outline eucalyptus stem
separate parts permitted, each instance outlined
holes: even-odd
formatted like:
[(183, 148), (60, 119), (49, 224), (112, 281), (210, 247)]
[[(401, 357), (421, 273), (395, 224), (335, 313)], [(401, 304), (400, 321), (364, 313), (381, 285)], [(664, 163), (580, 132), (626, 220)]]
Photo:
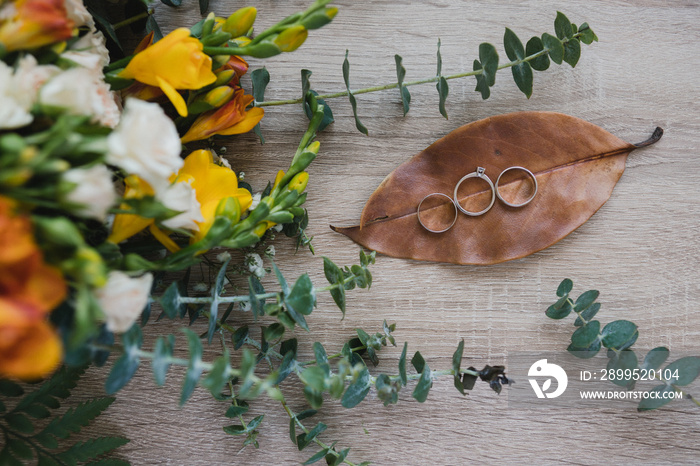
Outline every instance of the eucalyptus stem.
[[(294, 420), (295, 424), (302, 429), (305, 434), (309, 434), (309, 431), (290, 409), (286, 403), (283, 398), (280, 402), (285, 411), (290, 418)], [(316, 437), (312, 440), (323, 449), (333, 454), (337, 457), (338, 456), (337, 452), (336, 452), (323, 442)], [(357, 466), (351, 462), (346, 459), (342, 462), (351, 466)]]
[[(535, 59), (548, 53), (550, 49), (545, 47), (543, 50), (523, 58), (499, 65), (497, 69), (499, 70), (518, 65)], [(350, 91), (353, 95), (362, 94), (397, 88), (399, 87), (398, 81), (393, 83), (376, 86)], [(289, 105), (292, 104), (299, 104), (303, 102), (303, 98), (280, 100), (275, 101), (255, 102), (255, 106), (259, 107)], [(411, 81), (407, 81), (403, 82), (403, 86), (411, 86), (439, 82), (440, 76), (434, 76), (434, 77)], [(483, 73), (482, 69), (473, 71), (444, 76), (444, 79), (450, 80), (479, 75)], [(349, 92), (347, 90), (333, 93), (318, 95), (317, 99), (329, 99), (348, 96)], [(581, 33), (576, 33), (571, 38), (577, 38), (581, 36)], [(570, 39), (565, 37), (561, 43), (567, 43)]]

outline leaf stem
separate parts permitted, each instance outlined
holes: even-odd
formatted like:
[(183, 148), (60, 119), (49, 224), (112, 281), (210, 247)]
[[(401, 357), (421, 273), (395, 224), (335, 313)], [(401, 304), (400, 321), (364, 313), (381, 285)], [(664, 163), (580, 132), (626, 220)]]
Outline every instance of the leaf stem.
[(27, 437), (12, 430), (5, 426), (0, 423), (0, 428), (5, 432), (5, 436), (14, 436), (23, 441), (31, 445), (37, 452), (47, 456), (54, 460), (57, 464), (61, 465), (68, 466), (65, 462), (61, 460), (58, 456), (47, 450), (46, 450), (31, 439), (31, 437)]

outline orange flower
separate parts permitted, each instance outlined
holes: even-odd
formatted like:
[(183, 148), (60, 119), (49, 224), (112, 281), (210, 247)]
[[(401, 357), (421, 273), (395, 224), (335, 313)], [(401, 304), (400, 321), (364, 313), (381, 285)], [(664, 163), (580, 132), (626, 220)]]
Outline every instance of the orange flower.
[(230, 135), (244, 133), (249, 131), (256, 126), (263, 117), (264, 113), (264, 109), (255, 107), (247, 111), (246, 108), (254, 99), (251, 95), (245, 95), (243, 89), (237, 89), (233, 97), (228, 103), (217, 109), (206, 112), (199, 116), (181, 139), (182, 143), (205, 139), (216, 134), (223, 135)]
[(32, 237), (32, 226), (28, 218), (13, 214), (13, 204), (8, 199), (0, 197), (0, 376), (31, 380), (45, 376), (55, 369), (62, 359), (62, 347), (59, 337), (46, 319), (48, 313), (66, 298), (66, 283), (58, 270), (44, 263), (42, 255)]
[(203, 53), (203, 44), (195, 38), (190, 36), (190, 31), (184, 27), (175, 30), (156, 43), (136, 54), (124, 70), (117, 75), (126, 79), (134, 79), (145, 84), (159, 87), (171, 101), (180, 115), (188, 116), (187, 105), (177, 89), (200, 89), (216, 81), (216, 76), (212, 71), (212, 58)]
[(64, 4), (64, 0), (17, 0), (4, 4), (0, 9), (0, 38), (0, 43), (8, 52), (24, 49), (32, 49), (69, 39), (72, 35), (74, 24), (68, 17)]

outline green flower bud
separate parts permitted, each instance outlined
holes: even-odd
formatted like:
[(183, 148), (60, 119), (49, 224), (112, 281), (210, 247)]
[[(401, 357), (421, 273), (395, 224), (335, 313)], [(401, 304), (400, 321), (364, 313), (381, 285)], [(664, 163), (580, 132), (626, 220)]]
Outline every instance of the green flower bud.
[(18, 187), (23, 185), (33, 176), (33, 171), (27, 167), (21, 167), (21, 168), (10, 170), (4, 170), (0, 175), (0, 186), (9, 187)]
[(87, 247), (81, 247), (74, 258), (78, 266), (77, 274), (83, 282), (97, 288), (105, 286), (107, 279), (107, 273), (105, 265), (100, 255), (93, 248)]
[(26, 143), (22, 137), (15, 133), (9, 133), (0, 137), (0, 151), (3, 152), (21, 153), (26, 147)]
[(241, 213), (241, 208), (237, 198), (232, 197), (228, 197), (221, 200), (218, 204), (215, 213), (215, 217), (223, 217), (227, 218), (231, 220), (232, 224), (238, 223), (240, 219)]
[(214, 85), (218, 87), (229, 83), (233, 79), (235, 75), (235, 70), (225, 70), (215, 73), (217, 78)]
[(205, 46), (220, 46), (227, 42), (232, 38), (232, 34), (222, 31), (218, 31), (209, 35), (201, 40), (202, 44)]
[(290, 190), (295, 190), (300, 194), (304, 191), (306, 187), (308, 182), (309, 176), (308, 172), (300, 172), (292, 178), (287, 187)]
[(294, 215), (287, 211), (280, 211), (271, 213), (268, 217), (268, 220), (274, 223), (282, 224), (286, 223), (290, 223), (294, 220)]
[(39, 242), (46, 245), (55, 246), (62, 249), (73, 250), (83, 248), (85, 244), (82, 236), (75, 224), (65, 217), (52, 217), (54, 218), (36, 216), (38, 217), (33, 217), (33, 222), (35, 226)]
[(282, 49), (272, 42), (260, 42), (260, 43), (243, 47), (243, 54), (251, 56), (255, 58), (268, 58), (282, 53)]
[(224, 105), (230, 101), (234, 94), (234, 89), (228, 86), (220, 86), (211, 90), (202, 96), (201, 95), (201, 100), (216, 108), (220, 107)]
[(308, 31), (303, 25), (294, 25), (284, 30), (274, 39), (274, 43), (279, 47), (282, 52), (292, 52), (299, 48), (305, 41), (308, 36)]
[(257, 11), (255, 7), (245, 7), (234, 12), (224, 23), (221, 28), (224, 31), (229, 33), (234, 37), (246, 35), (253, 25), (256, 19)]
[(322, 11), (318, 11), (309, 16), (299, 23), (304, 26), (306, 29), (311, 30), (320, 28), (331, 22), (338, 12), (338, 8), (334, 7), (327, 7)]
[(215, 14), (212, 12), (210, 12), (207, 17), (202, 26), (202, 33), (200, 37), (205, 38), (211, 34), (213, 30), (214, 26), (216, 22)]
[(216, 55), (211, 57), (212, 59), (212, 69), (214, 70), (218, 69), (227, 63), (231, 56), (227, 55)]

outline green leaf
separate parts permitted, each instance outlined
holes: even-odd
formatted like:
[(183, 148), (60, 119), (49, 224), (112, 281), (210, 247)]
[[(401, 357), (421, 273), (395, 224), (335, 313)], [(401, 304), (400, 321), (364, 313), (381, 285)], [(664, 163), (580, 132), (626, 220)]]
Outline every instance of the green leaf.
[(187, 336), (189, 352), (189, 362), (183, 383), (179, 405), (183, 406), (193, 392), (201, 375), (203, 370), (201, 366), (202, 346), (201, 342), (197, 334), (185, 327), (183, 331)]
[(446, 100), (449, 90), (447, 81), (444, 77), (440, 76), (436, 85), (437, 90), (439, 95), (439, 110), (442, 116), (447, 119), (448, 117), (445, 106)]
[[(524, 62), (511, 67), (514, 80), (519, 88), (529, 99), (532, 93), (533, 83), (533, 75), (530, 63)], [(520, 40), (514, 32), (507, 27), (504, 37), (504, 44), (508, 58), (512, 61), (521, 60), (525, 58), (525, 50)]]
[(415, 369), (418, 373), (422, 373), (425, 366), (425, 361), (423, 357), (420, 353), (419, 351), (416, 351), (411, 361), (411, 362)]
[(319, 422), (309, 433), (305, 434), (300, 434), (297, 438), (297, 445), (299, 450), (301, 451), (321, 433), (325, 431), (328, 427), (323, 423)]
[(405, 79), (406, 70), (402, 63), (402, 57), (396, 53), (395, 57), (398, 87), (400, 94), (403, 107), (403, 115), (405, 116), (408, 112), (410, 108), (411, 95), (406, 86), (403, 85), (404, 77)]
[(649, 351), (645, 357), (640, 369), (648, 369), (655, 370), (661, 367), (662, 364), (666, 361), (669, 356), (670, 352), (667, 347), (656, 347)]
[(429, 391), (432, 385), (431, 370), (426, 364), (424, 368), (421, 372), (421, 376), (412, 394), (412, 395), (418, 402), (422, 403), (426, 401)]
[[(635, 383), (634, 377), (632, 371), (633, 370), (638, 368), (638, 360), (634, 351), (628, 350), (624, 350), (614, 354), (613, 357), (609, 359), (607, 366), (607, 370), (614, 370), (621, 369), (623, 377), (616, 377), (610, 380), (615, 384), (630, 389), (634, 387)], [(630, 376), (626, 378), (624, 376), (625, 369), (629, 369)]]
[(303, 463), (305, 465), (309, 465), (315, 463), (320, 460), (325, 458), (326, 454), (328, 454), (330, 450), (329, 448), (326, 448), (321, 450), (315, 454)]
[(587, 348), (598, 338), (600, 331), (600, 321), (591, 321), (586, 325), (578, 328), (572, 335), (571, 340), (573, 346)]
[[(105, 35), (107, 37), (113, 41), (120, 51), (123, 51), (121, 44), (115, 30), (110, 21), (103, 17), (103, 13), (104, 7), (100, 5), (100, 8), (94, 8), (102, 2), (96, 4), (86, 5), (88, 12), (92, 15), (95, 20), (97, 26)], [(100, 10), (98, 13), (98, 9)]]
[(545, 32), (542, 36), (542, 42), (544, 46), (548, 50), (549, 58), (557, 64), (561, 64), (563, 59), (564, 53), (564, 48), (562, 42), (558, 38), (551, 35)]
[(362, 124), (358, 117), (357, 112), (357, 105), (355, 97), (352, 93), (350, 89), (349, 82), (349, 73), (350, 65), (348, 59), (348, 50), (346, 50), (345, 58), (342, 67), (343, 76), (348, 94), (349, 100), (351, 104), (352, 109), (355, 120), (356, 128), (361, 132), (366, 135), (368, 135), (368, 131), (366, 127)]
[[(13, 456), (10, 450), (7, 441), (4, 446), (0, 451), (0, 464), (4, 466), (23, 466), (23, 463)], [(39, 463), (41, 466), (41, 461), (42, 457), (40, 455), (39, 459)], [(51, 464), (56, 464), (55, 462)]]
[(209, 6), (209, 0), (199, 0), (200, 14), (203, 15), (207, 10)]
[(314, 390), (310, 386), (305, 386), (303, 391), (305, 398), (311, 407), (315, 409), (319, 409), (323, 404), (323, 400), (322, 393)]
[(245, 326), (240, 327), (236, 330), (232, 336), (232, 340), (234, 344), (234, 349), (237, 350), (241, 348), (245, 342), (249, 334), (249, 329), (247, 325), (243, 325)]
[(460, 371), (462, 356), (463, 358), (464, 342), (463, 338), (459, 343), (457, 348), (453, 354), (452, 363), (452, 368), (455, 374), (458, 375)]
[(28, 417), (22, 414), (16, 413), (7, 414), (4, 418), (7, 423), (10, 427), (18, 432), (25, 433), (31, 433), (34, 431), (34, 427), (32, 423)]
[[(550, 60), (547, 53), (543, 53), (543, 54), (533, 59), (528, 62), (532, 68), (538, 71), (544, 71), (548, 69), (550, 65)], [(541, 38), (535, 36), (530, 39), (526, 45), (526, 55), (531, 56), (544, 50), (544, 45)], [(573, 284), (570, 279), (565, 279), (562, 283), (567, 282)]]
[(253, 275), (248, 276), (249, 292), (249, 297), (251, 306), (251, 310), (254, 316), (260, 316), (264, 315), (265, 299), (258, 299), (257, 294), (264, 294), (265, 290), (261, 283), (259, 279)]
[(63, 461), (74, 464), (77, 462), (85, 462), (89, 460), (100, 456), (128, 443), (128, 439), (121, 437), (99, 437), (75, 444), (69, 449), (57, 455)]
[(298, 278), (289, 296), (285, 300), (288, 310), (290, 306), (297, 312), (304, 315), (310, 315), (316, 303), (316, 291), (308, 275), (309, 274), (304, 274)]
[(313, 345), (314, 354), (318, 365), (324, 364), (328, 364), (328, 357), (326, 352), (323, 346), (320, 342), (315, 342)]
[(183, 0), (161, 0), (163, 4), (173, 7), (177, 7), (181, 5), (182, 1)]
[(17, 397), (23, 395), (24, 391), (22, 387), (14, 382), (9, 380), (0, 379), (0, 395), (7, 397)]
[(163, 38), (163, 34), (157, 21), (154, 15), (149, 14), (145, 26), (145, 34), (149, 34), (153, 31), (153, 42), (155, 43)]
[[(700, 357), (689, 356), (677, 360), (667, 365), (663, 372), (665, 373), (669, 371), (672, 377), (669, 382), (677, 386), (684, 386), (693, 382), (700, 374)], [(676, 379), (676, 370), (678, 376)]]
[(264, 329), (264, 336), (266, 341), (271, 342), (275, 342), (284, 336), (285, 331), (285, 327), (279, 323), (274, 323)]
[(183, 310), (184, 304), (180, 304), (180, 295), (178, 283), (174, 281), (158, 299), (158, 301), (161, 305), (162, 309), (169, 319), (173, 319), (183, 314)]
[(304, 369), (300, 377), (303, 383), (310, 387), (315, 391), (319, 392), (323, 392), (325, 388), (326, 373), (321, 367), (317, 366), (309, 366)]
[(576, 320), (573, 324), (577, 327), (581, 327), (583, 325), (583, 321), (581, 318), (585, 319), (586, 322), (590, 322), (593, 317), (597, 314), (601, 307), (601, 303), (594, 303), (589, 307), (579, 314), (581, 316), (577, 316)]
[(571, 353), (576, 357), (583, 359), (588, 359), (594, 357), (599, 351), (601, 347), (601, 341), (596, 338), (590, 346), (586, 347), (577, 347), (571, 344), (567, 347), (567, 351)]
[(77, 433), (81, 431), (82, 427), (87, 426), (89, 422), (98, 416), (105, 410), (115, 401), (115, 397), (105, 397), (87, 401), (67, 411), (60, 417), (54, 418), (42, 431), (40, 435), (50, 434), (56, 437), (64, 439), (69, 437), (73, 433)]
[(267, 69), (264, 67), (252, 71), (251, 75), (251, 79), (253, 88), (253, 95), (256, 103), (264, 102), (264, 96), (266, 88), (270, 81), (270, 75)]
[[(344, 462), (347, 457), (348, 453), (349, 455), (350, 448), (346, 448), (346, 449), (340, 451), (335, 458), (335, 459), (331, 465), (332, 466), (339, 466)], [(327, 460), (328, 462), (328, 457)]]
[(11, 437), (7, 437), (7, 445), (14, 455), (22, 459), (29, 460), (33, 459), (34, 453), (32, 447), (23, 440)]
[(215, 329), (216, 331), (219, 303), (218, 298), (221, 294), (226, 276), (227, 266), (231, 259), (227, 259), (222, 265), (217, 274), (214, 285), (211, 292), (211, 296), (212, 300), (209, 311), (209, 323), (207, 335), (207, 340), (208, 344), (211, 344)]
[(554, 24), (555, 28), (555, 33), (558, 38), (562, 40), (566, 38), (570, 38), (573, 37), (572, 24), (564, 14), (558, 11)]
[(564, 45), (564, 55), (563, 60), (570, 65), (572, 68), (575, 67), (579, 60), (581, 53), (581, 46), (579, 40), (575, 38), (568, 40)]
[(248, 412), (249, 408), (248, 404), (243, 401), (237, 402), (239, 406), (233, 405), (230, 406), (225, 414), (226, 417), (230, 418), (234, 418), (242, 415)]
[(366, 397), (370, 390), (370, 374), (366, 367), (363, 367), (357, 379), (351, 384), (348, 387), (342, 398), (341, 402), (342, 406), (349, 409), (356, 406)]
[(400, 358), (399, 363), (399, 375), (403, 386), (407, 385), (406, 359), (407, 353), (407, 342), (405, 342)]
[(21, 410), (36, 419), (44, 419), (50, 417), (50, 413), (47, 408), (39, 404), (35, 404), (28, 406)]
[(598, 42), (598, 38), (590, 27), (587, 23), (583, 23), (579, 28), (578, 32), (581, 34), (580, 39), (584, 44), (589, 45), (594, 41)]
[(174, 344), (174, 336), (169, 334), (167, 339), (161, 336), (156, 341), (154, 348), (154, 354), (155, 356), (151, 363), (152, 368), (156, 384), (160, 387), (164, 385), (167, 373), (171, 364), (168, 359), (172, 357), (172, 352)]
[(139, 366), (140, 360), (136, 354), (127, 352), (116, 361), (109, 374), (105, 383), (105, 390), (107, 394), (114, 394), (126, 385), (132, 378)]
[[(568, 296), (571, 291), (573, 287), (573, 283), (572, 280), (567, 278), (562, 281), (557, 288), (556, 295), (563, 298)], [(537, 37), (533, 37), (533, 40), (540, 40)], [(540, 43), (541, 45), (541, 40)], [(529, 51), (528, 54), (529, 56)]]
[(585, 310), (595, 302), (599, 295), (599, 291), (595, 290), (590, 290), (585, 292), (579, 296), (575, 303), (574, 308), (577, 312), (581, 312)]
[(550, 318), (559, 320), (565, 318), (572, 312), (573, 308), (568, 300), (564, 298), (560, 301), (550, 306), (545, 312), (546, 316)]
[(628, 348), (633, 345), (637, 338), (639, 333), (636, 325), (630, 321), (624, 320), (619, 320), (608, 323), (601, 332), (602, 338), (602, 345), (608, 348), (620, 350)]
[(219, 396), (229, 379), (229, 370), (230, 358), (227, 350), (225, 350), (223, 355), (215, 359), (212, 368), (207, 375), (201, 382), (202, 386), (208, 389), (215, 398)]
[(228, 426), (224, 426), (223, 429), (226, 434), (233, 435), (243, 435), (248, 433), (248, 430), (242, 425), (230, 425)]
[(272, 262), (273, 269), (282, 291), (283, 296), (286, 297), (289, 295), (290, 291), (289, 287), (281, 272), (274, 262)]
[[(637, 410), (642, 411), (654, 410), (668, 403), (674, 399), (666, 396), (665, 393), (671, 393), (676, 390), (672, 387), (664, 384), (655, 387), (647, 392), (650, 396), (642, 400), (639, 404)], [(654, 396), (650, 395), (654, 394)]]
[(293, 371), (295, 359), (295, 355), (292, 351), (288, 351), (284, 356), (280, 365), (278, 369), (278, 376), (275, 384), (278, 385), (284, 381), (287, 376)]

